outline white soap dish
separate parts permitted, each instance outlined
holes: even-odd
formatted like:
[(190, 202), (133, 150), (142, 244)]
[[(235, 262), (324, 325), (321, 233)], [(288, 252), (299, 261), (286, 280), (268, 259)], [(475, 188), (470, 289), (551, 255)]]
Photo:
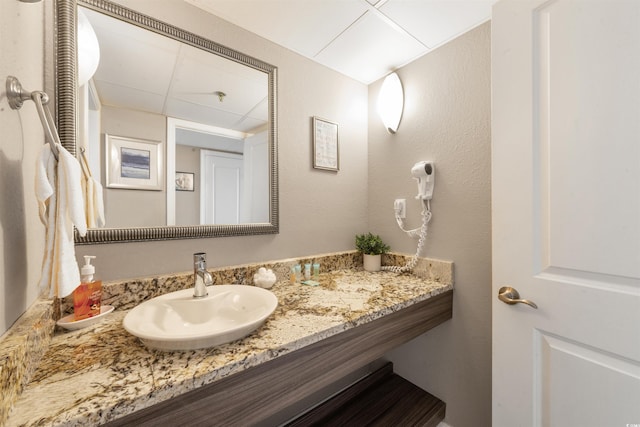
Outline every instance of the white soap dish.
[(70, 330), (75, 330), (91, 326), (103, 320), (106, 315), (110, 313), (114, 310), (114, 307), (109, 305), (102, 305), (100, 314), (95, 316), (80, 320), (75, 321), (73, 313), (69, 315), (64, 317), (57, 321), (57, 325), (63, 328)]

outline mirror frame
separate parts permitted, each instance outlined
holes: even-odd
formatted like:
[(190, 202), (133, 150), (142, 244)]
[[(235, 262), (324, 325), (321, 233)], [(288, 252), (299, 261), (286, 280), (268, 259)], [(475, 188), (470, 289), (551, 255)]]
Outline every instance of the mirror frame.
[(266, 223), (255, 223), (224, 225), (167, 226), (157, 227), (89, 229), (84, 237), (75, 232), (75, 243), (80, 245), (93, 244), (149, 241), (270, 234), (279, 233), (279, 226), (277, 110), (277, 67), (251, 57), (175, 26), (163, 22), (107, 0), (56, 0), (54, 16), (55, 36), (55, 67), (54, 71), (56, 107), (59, 132), (62, 144), (71, 154), (76, 155), (77, 121), (77, 57), (76, 46), (77, 6), (83, 6), (137, 26), (168, 37), (233, 61), (267, 73), (269, 97), (268, 113), (270, 124), (268, 135), (269, 140), (270, 186), (270, 221)]

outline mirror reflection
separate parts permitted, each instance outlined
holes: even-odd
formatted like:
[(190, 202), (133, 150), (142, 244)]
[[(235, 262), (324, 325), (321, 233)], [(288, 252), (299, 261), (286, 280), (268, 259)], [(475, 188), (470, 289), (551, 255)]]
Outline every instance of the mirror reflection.
[[(106, 227), (112, 228), (268, 223), (270, 219), (269, 73), (260, 70), (84, 7), (79, 7), (79, 29), (84, 15), (93, 29), (99, 46), (99, 59), (94, 75), (79, 89), (79, 147), (84, 149), (92, 174), (103, 178)], [(78, 51), (80, 84), (83, 79), (83, 62), (88, 54)], [(95, 51), (88, 61), (95, 62)]]

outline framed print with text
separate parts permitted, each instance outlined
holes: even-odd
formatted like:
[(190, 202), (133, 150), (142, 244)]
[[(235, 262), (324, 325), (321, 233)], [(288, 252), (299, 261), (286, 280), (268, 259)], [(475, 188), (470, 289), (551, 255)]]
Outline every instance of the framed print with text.
[(313, 168), (334, 171), (339, 171), (339, 152), (338, 129), (338, 124), (318, 117), (313, 117)]

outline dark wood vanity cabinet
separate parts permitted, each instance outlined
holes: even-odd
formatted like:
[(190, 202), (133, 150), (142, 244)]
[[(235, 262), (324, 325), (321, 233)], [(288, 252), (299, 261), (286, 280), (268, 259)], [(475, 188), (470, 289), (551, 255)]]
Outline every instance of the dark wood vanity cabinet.
[[(292, 406), (355, 371), (380, 358), (388, 351), (418, 336), (452, 317), (453, 290), (441, 294), (330, 337), (190, 392), (110, 422), (108, 426), (156, 426), (163, 425), (234, 426), (267, 425)], [(416, 402), (434, 402), (432, 410), (444, 416), (444, 404), (429, 400)], [(407, 385), (401, 381), (395, 380), (400, 388)], [(389, 393), (393, 393), (393, 381)]]

